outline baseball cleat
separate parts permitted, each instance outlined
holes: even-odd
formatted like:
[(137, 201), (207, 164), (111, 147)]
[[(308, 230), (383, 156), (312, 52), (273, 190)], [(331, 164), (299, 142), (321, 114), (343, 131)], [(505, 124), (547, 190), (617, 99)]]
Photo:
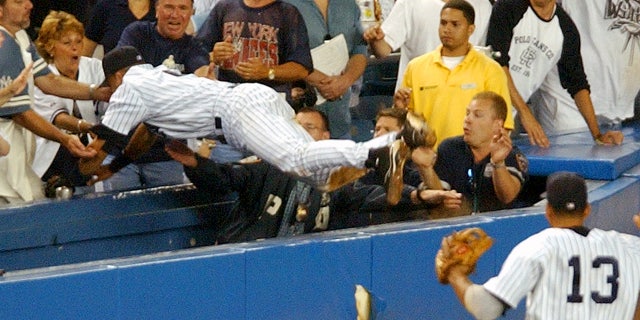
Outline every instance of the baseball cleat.
[(404, 183), (403, 178), (404, 164), (411, 154), (411, 151), (407, 144), (402, 140), (396, 140), (391, 145), (389, 149), (389, 167), (385, 179), (385, 185), (387, 197), (387, 203), (391, 205), (395, 205), (400, 201)]
[(407, 145), (410, 149), (414, 149), (418, 147), (425, 146), (430, 148), (434, 146), (437, 140), (436, 135), (433, 129), (429, 127), (422, 116), (413, 112), (407, 112), (405, 124), (399, 135), (399, 136)]

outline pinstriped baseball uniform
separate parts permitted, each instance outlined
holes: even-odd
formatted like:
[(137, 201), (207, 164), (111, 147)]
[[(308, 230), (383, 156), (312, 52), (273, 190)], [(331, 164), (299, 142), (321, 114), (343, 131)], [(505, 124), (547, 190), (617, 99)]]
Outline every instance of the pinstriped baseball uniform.
[[(260, 84), (248, 83), (239, 85), (197, 77), (193, 75), (175, 76), (164, 72), (162, 65), (155, 69), (147, 64), (131, 67), (123, 78), (123, 82), (113, 94), (103, 122), (109, 128), (125, 134), (141, 122), (158, 127), (162, 133), (174, 138), (183, 139), (202, 137), (213, 134), (223, 134), (230, 144), (251, 151), (264, 160), (276, 166), (283, 171), (312, 179), (317, 185), (324, 185), (332, 168), (342, 166), (363, 167), (370, 149), (386, 146), (396, 138), (394, 133), (363, 143), (356, 143), (350, 140), (338, 140), (316, 141), (295, 121), (294, 111), (280, 95), (270, 88)], [(221, 118), (222, 131), (215, 129), (215, 117)]]
[(589, 230), (583, 227), (573, 229), (563, 228), (548, 228), (528, 238), (516, 246), (508, 256), (498, 276), (487, 281), (483, 287), (513, 308), (517, 305), (519, 300), (527, 294), (527, 319), (596, 319), (609, 320), (632, 319), (640, 290), (640, 238), (614, 231), (605, 231), (598, 229)]

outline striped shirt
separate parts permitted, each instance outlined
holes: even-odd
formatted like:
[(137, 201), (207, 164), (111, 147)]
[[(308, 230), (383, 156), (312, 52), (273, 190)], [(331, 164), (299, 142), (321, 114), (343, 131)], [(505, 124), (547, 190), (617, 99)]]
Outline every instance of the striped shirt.
[[(364, 143), (356, 143), (350, 140), (315, 141), (295, 120), (294, 111), (280, 94), (265, 85), (255, 83), (233, 84), (190, 75), (178, 76), (165, 72), (163, 66), (154, 68), (147, 64), (131, 67), (124, 76), (123, 82), (113, 94), (102, 124), (125, 135), (141, 122), (157, 127), (161, 133), (173, 138), (185, 139), (224, 134), (226, 140), (233, 146), (251, 151), (259, 157), (285, 171), (304, 177), (311, 177), (317, 185), (324, 184), (331, 170), (340, 166), (363, 167), (370, 149), (385, 146), (395, 139), (395, 134), (386, 135)], [(216, 118), (220, 118), (222, 129), (216, 127)]]
[(571, 229), (563, 228), (548, 228), (526, 239), (515, 247), (508, 256), (498, 276), (487, 281), (483, 287), (513, 308), (517, 306), (519, 300), (527, 295), (527, 319), (632, 319), (640, 289), (640, 238), (616, 232), (582, 228)]

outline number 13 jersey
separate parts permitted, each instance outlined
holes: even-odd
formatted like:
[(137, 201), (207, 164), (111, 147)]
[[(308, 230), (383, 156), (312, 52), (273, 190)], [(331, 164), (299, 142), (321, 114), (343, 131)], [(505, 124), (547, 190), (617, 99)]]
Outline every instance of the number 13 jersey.
[(484, 285), (485, 289), (514, 309), (526, 294), (527, 319), (632, 319), (640, 290), (640, 238), (614, 231), (577, 227), (575, 228), (548, 228), (522, 241), (510, 253), (497, 276), (488, 280)]

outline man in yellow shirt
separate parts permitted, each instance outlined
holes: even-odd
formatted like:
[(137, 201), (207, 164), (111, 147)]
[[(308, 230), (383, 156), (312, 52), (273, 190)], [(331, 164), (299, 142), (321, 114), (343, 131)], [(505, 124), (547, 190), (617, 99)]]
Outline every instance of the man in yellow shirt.
[[(484, 54), (479, 52), (468, 41), (474, 30), (475, 13), (472, 6), (464, 0), (450, 0), (443, 6), (439, 28), (441, 45), (435, 50), (411, 60), (405, 74), (402, 87), (394, 94), (394, 106), (402, 108), (406, 108), (424, 116), (425, 120), (435, 131), (439, 142), (449, 137), (463, 135), (463, 128), (459, 125), (465, 117), (465, 109), (475, 94), (484, 91), (493, 91), (502, 96), (510, 107), (511, 105), (506, 76), (499, 64)], [(514, 124), (511, 108), (508, 108), (507, 118), (504, 125), (506, 129), (511, 130)]]

